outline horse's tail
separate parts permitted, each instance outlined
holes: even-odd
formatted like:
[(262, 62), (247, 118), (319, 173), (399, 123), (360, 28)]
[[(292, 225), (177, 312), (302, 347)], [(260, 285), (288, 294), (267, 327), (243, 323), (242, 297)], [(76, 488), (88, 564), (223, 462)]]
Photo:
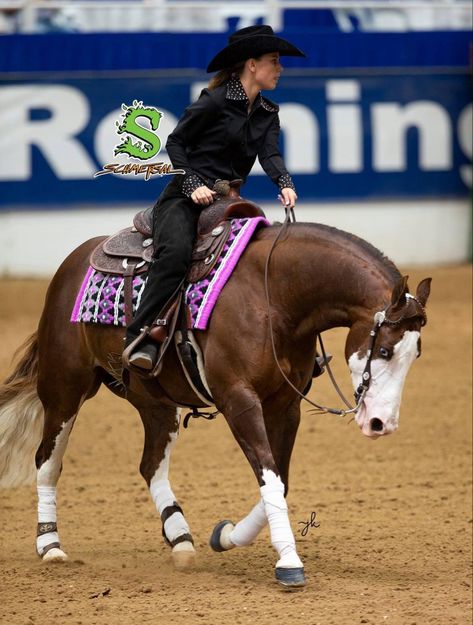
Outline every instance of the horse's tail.
[(41, 440), (44, 417), (43, 407), (37, 393), (38, 363), (38, 340), (36, 332), (17, 351), (23, 353), (13, 372), (0, 386), (0, 488), (6, 488), (29, 484), (35, 480), (35, 454)]

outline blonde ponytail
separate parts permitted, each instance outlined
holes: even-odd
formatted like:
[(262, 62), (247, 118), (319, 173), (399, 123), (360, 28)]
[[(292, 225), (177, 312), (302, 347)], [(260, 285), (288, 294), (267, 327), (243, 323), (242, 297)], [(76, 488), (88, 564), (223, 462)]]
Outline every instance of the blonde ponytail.
[(208, 90), (213, 90), (222, 85), (228, 83), (231, 78), (236, 75), (240, 76), (244, 68), (246, 61), (242, 61), (233, 67), (229, 69), (225, 69), (221, 70), (214, 75), (211, 79), (208, 86)]

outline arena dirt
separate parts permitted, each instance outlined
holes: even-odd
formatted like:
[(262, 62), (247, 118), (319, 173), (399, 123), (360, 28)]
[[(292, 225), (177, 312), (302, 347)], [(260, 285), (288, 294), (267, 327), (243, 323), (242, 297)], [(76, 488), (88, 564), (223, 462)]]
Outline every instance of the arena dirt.
[[(35, 555), (36, 498), (34, 486), (0, 493), (1, 550), (0, 621), (3, 625), (125, 625), (150, 623), (176, 625), (252, 624), (357, 625), (466, 625), (471, 622), (471, 292), (470, 266), (410, 272), (411, 289), (426, 275), (433, 275), (433, 292), (428, 306), (429, 322), (423, 333), (423, 354), (409, 374), (402, 403), (400, 429), (393, 436), (373, 442), (364, 438), (354, 422), (332, 416), (311, 416), (305, 408), (292, 463), (289, 508), (298, 547), (309, 580), (305, 590), (295, 593), (283, 593), (273, 581), (276, 558), (266, 529), (252, 547), (214, 554), (206, 544), (212, 528), (220, 518), (240, 519), (258, 499), (257, 483), (221, 416), (214, 422), (194, 421), (181, 434), (172, 462), (171, 482), (191, 526), (197, 549), (197, 566), (193, 572), (175, 572), (171, 566), (170, 553), (162, 541), (160, 523), (138, 469), (143, 436), (139, 418), (132, 407), (103, 390), (83, 407), (68, 448), (59, 487), (59, 529), (70, 564), (44, 566)], [(43, 281), (0, 281), (0, 377), (6, 377), (14, 350), (37, 325), (47, 284)], [(345, 332), (336, 330), (326, 340), (335, 357), (334, 367), (348, 392), (349, 379), (342, 348)], [(310, 393), (319, 400), (338, 403), (326, 379), (321, 379)], [(313, 512), (321, 525), (302, 536), (301, 531)]]

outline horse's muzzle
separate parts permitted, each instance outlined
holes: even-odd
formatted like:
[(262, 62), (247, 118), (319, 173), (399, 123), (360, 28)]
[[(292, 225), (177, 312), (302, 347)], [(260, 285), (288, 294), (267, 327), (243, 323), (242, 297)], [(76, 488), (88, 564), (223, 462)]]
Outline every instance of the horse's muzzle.
[(362, 406), (356, 418), (356, 420), (363, 434), (369, 438), (374, 440), (382, 436), (388, 435), (394, 432), (397, 428), (397, 419), (390, 418), (384, 419), (377, 417), (368, 417), (368, 412), (365, 406)]

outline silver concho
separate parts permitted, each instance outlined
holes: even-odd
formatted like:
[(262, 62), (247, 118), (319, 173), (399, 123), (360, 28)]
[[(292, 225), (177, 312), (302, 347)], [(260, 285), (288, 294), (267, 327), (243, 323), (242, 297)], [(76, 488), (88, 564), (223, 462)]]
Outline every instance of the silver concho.
[(224, 227), (220, 225), (220, 226), (215, 227), (211, 232), (212, 236), (216, 236), (220, 235), (223, 231)]

